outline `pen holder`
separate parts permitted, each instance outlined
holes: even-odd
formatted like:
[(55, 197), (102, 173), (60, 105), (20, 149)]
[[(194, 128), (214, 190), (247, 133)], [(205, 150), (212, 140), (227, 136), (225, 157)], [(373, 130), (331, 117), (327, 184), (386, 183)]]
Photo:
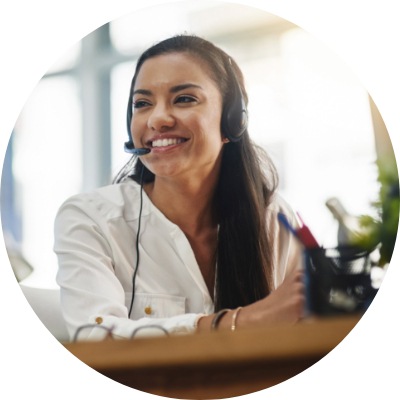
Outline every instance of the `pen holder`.
[(307, 249), (304, 254), (305, 262), (305, 269), (306, 305), (308, 313), (322, 316), (365, 312), (378, 290), (372, 287), (371, 279), (371, 270), (372, 264), (369, 252), (363, 250), (355, 247), (339, 247), (328, 249), (323, 248)]

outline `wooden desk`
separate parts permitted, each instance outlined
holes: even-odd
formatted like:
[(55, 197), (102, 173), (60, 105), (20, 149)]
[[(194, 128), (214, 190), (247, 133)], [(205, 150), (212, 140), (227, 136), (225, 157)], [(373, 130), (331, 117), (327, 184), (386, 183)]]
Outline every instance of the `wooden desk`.
[(245, 329), (234, 332), (212, 332), (192, 335), (152, 338), (140, 338), (130, 341), (110, 340), (102, 342), (85, 342), (64, 344), (66, 348), (82, 361), (105, 376), (130, 387), (146, 392), (167, 397), (193, 399), (224, 398), (252, 393), (280, 383), (300, 373), (322, 358), (342, 341), (359, 320), (359, 316), (345, 317), (306, 321), (294, 326), (283, 325), (267, 328)]

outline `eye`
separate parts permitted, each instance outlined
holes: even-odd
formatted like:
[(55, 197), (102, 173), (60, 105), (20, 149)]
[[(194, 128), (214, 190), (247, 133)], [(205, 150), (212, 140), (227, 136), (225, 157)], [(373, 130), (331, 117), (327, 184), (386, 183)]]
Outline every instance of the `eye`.
[(133, 101), (132, 108), (135, 109), (139, 109), (150, 105), (151, 104), (147, 101), (143, 100), (136, 100), (138, 101)]
[(182, 95), (178, 97), (177, 97), (175, 101), (175, 103), (188, 103), (195, 102), (198, 100), (192, 96), (186, 95)]

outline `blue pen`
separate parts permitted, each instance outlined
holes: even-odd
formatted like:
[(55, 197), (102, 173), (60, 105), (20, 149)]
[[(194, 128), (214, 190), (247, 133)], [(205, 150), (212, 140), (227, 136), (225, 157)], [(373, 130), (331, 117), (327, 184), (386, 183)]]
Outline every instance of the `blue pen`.
[(287, 229), (295, 236), (297, 237), (297, 231), (292, 227), (287, 218), (285, 214), (281, 213), (278, 213), (278, 218), (279, 220), (285, 227)]

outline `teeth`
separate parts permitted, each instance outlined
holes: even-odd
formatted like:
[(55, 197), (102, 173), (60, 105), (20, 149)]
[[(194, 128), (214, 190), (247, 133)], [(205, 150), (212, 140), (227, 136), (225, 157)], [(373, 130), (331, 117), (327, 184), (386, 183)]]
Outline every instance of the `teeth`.
[(185, 140), (181, 138), (166, 138), (164, 139), (159, 139), (152, 142), (152, 147), (164, 147), (178, 144), (183, 142)]

